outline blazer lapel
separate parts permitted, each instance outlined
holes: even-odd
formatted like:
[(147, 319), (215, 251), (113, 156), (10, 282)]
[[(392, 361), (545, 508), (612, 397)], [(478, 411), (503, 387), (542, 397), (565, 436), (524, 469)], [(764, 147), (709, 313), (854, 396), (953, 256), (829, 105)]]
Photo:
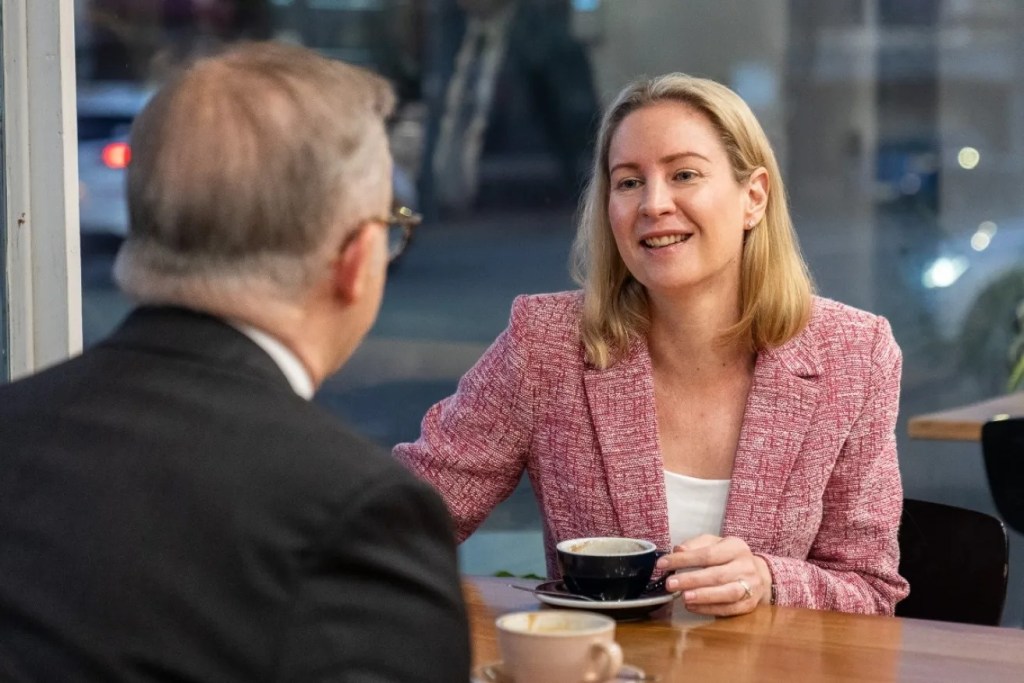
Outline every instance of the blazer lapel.
[(804, 332), (783, 346), (761, 352), (755, 364), (754, 378), (748, 398), (731, 480), (721, 535), (740, 535), (753, 549), (768, 549), (773, 547), (778, 525), (774, 523), (781, 501), (781, 496), (816, 410), (820, 391), (818, 358)]
[(631, 344), (629, 355), (604, 371), (588, 366), (584, 372), (584, 382), (591, 419), (599, 445), (605, 480), (620, 532), (623, 536), (647, 539), (667, 550), (669, 543), (663, 467), (659, 448), (650, 357), (644, 340), (638, 340)]

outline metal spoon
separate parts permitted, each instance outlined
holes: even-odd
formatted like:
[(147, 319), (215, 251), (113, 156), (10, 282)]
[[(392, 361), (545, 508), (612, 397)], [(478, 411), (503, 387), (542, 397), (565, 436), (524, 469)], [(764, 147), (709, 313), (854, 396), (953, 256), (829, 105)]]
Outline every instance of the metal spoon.
[(588, 602), (600, 602), (600, 600), (587, 596), (574, 594), (566, 592), (544, 590), (540, 590), (526, 586), (522, 586), (509, 583), (508, 586), (515, 589), (548, 596), (563, 598), (575, 599)]

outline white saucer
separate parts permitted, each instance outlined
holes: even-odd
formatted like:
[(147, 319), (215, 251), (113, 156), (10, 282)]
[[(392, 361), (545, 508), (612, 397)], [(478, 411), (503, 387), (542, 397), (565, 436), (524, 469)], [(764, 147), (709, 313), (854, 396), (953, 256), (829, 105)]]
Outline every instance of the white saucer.
[[(505, 673), (503, 669), (503, 662), (497, 661), (476, 667), (471, 674), (470, 683), (515, 683)], [(608, 683), (614, 683), (618, 681), (636, 681), (645, 679), (645, 672), (641, 669), (624, 663), (615, 678), (608, 679)]]
[[(535, 597), (540, 601), (548, 605), (571, 608), (603, 611), (610, 610), (637, 610), (656, 607), (670, 602), (679, 596), (681, 592), (661, 592), (654, 594), (645, 594), (636, 599), (616, 601), (585, 601), (573, 596), (564, 588), (564, 584), (560, 581), (549, 581), (536, 586), (537, 590), (547, 591), (547, 593), (534, 593)], [(552, 592), (566, 592), (566, 598), (549, 594)]]

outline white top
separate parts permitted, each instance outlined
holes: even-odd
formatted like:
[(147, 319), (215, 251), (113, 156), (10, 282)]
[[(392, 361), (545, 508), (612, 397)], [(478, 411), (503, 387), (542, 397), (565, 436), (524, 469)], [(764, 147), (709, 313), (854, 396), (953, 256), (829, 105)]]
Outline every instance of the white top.
[(238, 321), (228, 320), (227, 322), (249, 338), (266, 352), (280, 369), (287, 379), (295, 393), (307, 400), (311, 399), (314, 393), (314, 385), (311, 377), (300, 359), (286, 346), (276, 338), (250, 325)]
[(703, 534), (720, 535), (729, 487), (731, 479), (715, 480), (695, 478), (665, 470), (666, 492), (671, 547)]

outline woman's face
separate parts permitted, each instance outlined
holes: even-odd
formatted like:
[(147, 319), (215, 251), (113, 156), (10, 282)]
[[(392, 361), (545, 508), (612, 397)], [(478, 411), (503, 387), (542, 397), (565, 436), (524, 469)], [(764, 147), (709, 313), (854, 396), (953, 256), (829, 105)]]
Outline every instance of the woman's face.
[(654, 295), (669, 294), (711, 287), (738, 291), (742, 243), (748, 222), (760, 219), (766, 194), (766, 172), (759, 168), (745, 183), (737, 183), (720, 138), (704, 114), (683, 103), (665, 101), (629, 113), (612, 136), (609, 152), (609, 186), (608, 215), (619, 253), (630, 273)]

